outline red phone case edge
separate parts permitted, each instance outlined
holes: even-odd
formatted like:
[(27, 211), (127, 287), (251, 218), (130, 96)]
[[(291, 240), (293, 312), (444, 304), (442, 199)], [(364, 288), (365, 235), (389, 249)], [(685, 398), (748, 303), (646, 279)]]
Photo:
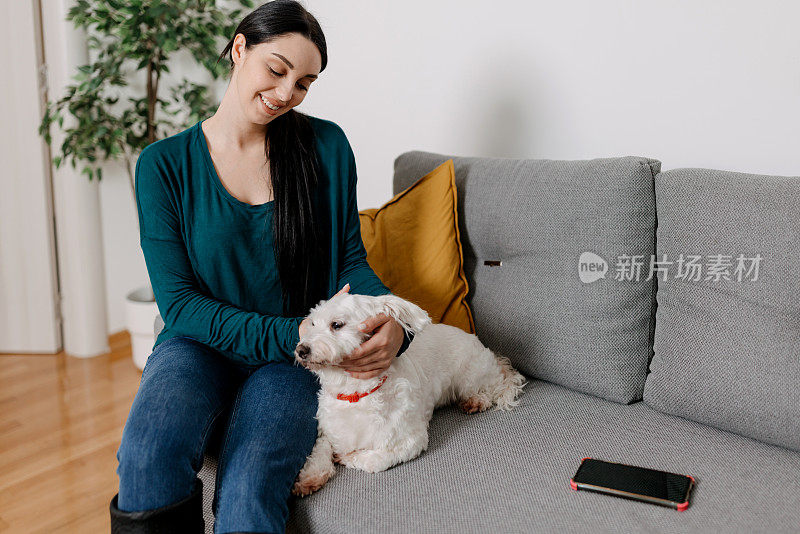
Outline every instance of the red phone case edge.
[[(687, 499), (688, 500), (683, 503), (679, 503), (676, 508), (680, 512), (684, 511), (688, 508), (689, 504), (688, 496), (687, 495)], [(690, 487), (689, 494), (690, 495), (694, 488), (696, 484), (695, 479), (690, 475), (684, 475), (691, 479), (692, 483), (692, 486)]]
[[(576, 482), (571, 477), (570, 482), (570, 484), (573, 490), (578, 491), (578, 487)], [(581, 460), (581, 463), (587, 459), (591, 459), (593, 457), (586, 457)]]

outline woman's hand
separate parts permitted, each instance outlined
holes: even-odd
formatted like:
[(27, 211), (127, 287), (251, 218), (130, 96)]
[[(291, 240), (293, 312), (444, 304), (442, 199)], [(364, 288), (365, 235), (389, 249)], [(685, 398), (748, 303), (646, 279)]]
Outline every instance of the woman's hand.
[(367, 379), (381, 375), (393, 362), (403, 342), (405, 333), (403, 327), (394, 319), (382, 313), (364, 321), (361, 332), (373, 332), (372, 336), (361, 344), (357, 349), (343, 359), (339, 366), (343, 368), (354, 378)]

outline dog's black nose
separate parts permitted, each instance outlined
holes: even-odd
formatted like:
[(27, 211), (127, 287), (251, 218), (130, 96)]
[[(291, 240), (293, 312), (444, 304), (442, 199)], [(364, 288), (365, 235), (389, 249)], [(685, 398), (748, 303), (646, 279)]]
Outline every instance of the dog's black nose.
[(299, 344), (296, 348), (295, 353), (299, 359), (305, 359), (308, 355), (310, 353), (310, 349), (307, 345), (303, 344)]

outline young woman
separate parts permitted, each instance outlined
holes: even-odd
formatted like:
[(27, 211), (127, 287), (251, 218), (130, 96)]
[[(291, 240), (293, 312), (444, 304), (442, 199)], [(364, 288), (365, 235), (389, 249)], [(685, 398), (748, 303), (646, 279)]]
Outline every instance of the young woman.
[[(303, 101), (327, 63), (326, 43), (318, 22), (298, 2), (275, 0), (257, 8), (243, 19), (219, 59), (230, 57), (230, 83), (215, 114), (188, 129), (147, 146), (138, 158), (135, 177), (141, 244), (158, 307), (165, 322), (147, 362), (117, 452), (120, 487), (110, 504), (112, 532), (203, 532), (202, 485), (198, 476), (212, 427), (224, 423), (213, 507), (216, 517), (215, 532), (284, 532), (292, 483), (315, 443), (318, 381), (310, 371), (294, 363), (293, 352), (306, 325), (305, 316), (313, 305), (341, 290), (373, 295), (390, 293), (366, 262), (356, 201), (356, 171), (353, 153), (343, 130), (333, 122), (300, 113), (293, 109)], [(363, 331), (374, 333), (341, 365), (354, 376), (365, 379), (380, 375), (411, 341), (395, 320), (381, 314), (369, 321)]]

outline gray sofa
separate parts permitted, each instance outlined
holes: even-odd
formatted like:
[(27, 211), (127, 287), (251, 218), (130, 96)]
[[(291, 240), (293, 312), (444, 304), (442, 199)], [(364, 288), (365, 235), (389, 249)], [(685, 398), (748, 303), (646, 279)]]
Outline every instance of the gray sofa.
[[(456, 171), (460, 231), (477, 335), (486, 345), (506, 356), (530, 379), (516, 410), (466, 415), (454, 407), (437, 409), (430, 424), (430, 447), (419, 458), (374, 475), (341, 467), (327, 485), (307, 498), (291, 498), (288, 532), (340, 533), (407, 532), (800, 532), (800, 256), (800, 177), (765, 176), (704, 169), (660, 170), (660, 161), (639, 156), (575, 161), (453, 157)], [(691, 475), (697, 481), (686, 512), (572, 489), (569, 481), (586, 456)], [(394, 193), (403, 190), (451, 156), (413, 150), (395, 159)], [(215, 430), (200, 477), (204, 480), (207, 532), (212, 532), (211, 502), (220, 429)]]

